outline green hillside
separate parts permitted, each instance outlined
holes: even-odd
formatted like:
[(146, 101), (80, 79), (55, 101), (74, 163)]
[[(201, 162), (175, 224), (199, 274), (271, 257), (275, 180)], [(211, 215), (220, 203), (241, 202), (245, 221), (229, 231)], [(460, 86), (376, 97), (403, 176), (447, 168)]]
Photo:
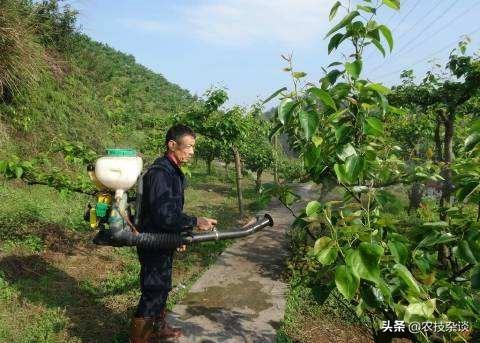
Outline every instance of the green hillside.
[(62, 7), (55, 1), (32, 4), (28, 1), (9, 0), (0, 2), (0, 143), (0, 159), (9, 160), (17, 156), (21, 159), (37, 158), (38, 162), (53, 161), (54, 166), (64, 169), (72, 167), (65, 164), (62, 157), (68, 157), (69, 148), (87, 152), (87, 145), (100, 154), (106, 146), (132, 146), (144, 151), (155, 152), (170, 115), (183, 110), (195, 101), (188, 91), (167, 81), (164, 77), (136, 63), (134, 57), (92, 40), (75, 29), (75, 11), (67, 7)]

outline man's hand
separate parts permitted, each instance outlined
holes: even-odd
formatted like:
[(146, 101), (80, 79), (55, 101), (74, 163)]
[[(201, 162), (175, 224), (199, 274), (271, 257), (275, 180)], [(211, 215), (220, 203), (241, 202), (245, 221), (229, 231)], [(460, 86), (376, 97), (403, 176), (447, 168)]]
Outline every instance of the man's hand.
[(202, 231), (205, 231), (212, 230), (217, 223), (217, 220), (203, 217), (198, 217), (197, 220), (197, 228)]
[(186, 251), (186, 245), (184, 244), (182, 245), (175, 250), (178, 252), (182, 252)]

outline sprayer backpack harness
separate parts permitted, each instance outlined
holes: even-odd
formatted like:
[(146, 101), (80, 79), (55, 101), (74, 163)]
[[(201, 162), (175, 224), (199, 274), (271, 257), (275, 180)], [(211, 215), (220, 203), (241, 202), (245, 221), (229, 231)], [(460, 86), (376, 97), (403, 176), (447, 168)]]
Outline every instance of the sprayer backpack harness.
[[(269, 214), (265, 214), (263, 218), (258, 217), (255, 223), (244, 228), (220, 232), (194, 233), (154, 232), (138, 232), (137, 227), (143, 228), (144, 210), (144, 176), (153, 169), (164, 169), (159, 165), (154, 164), (141, 174), (142, 160), (137, 155), (136, 151), (131, 149), (107, 149), (107, 155), (98, 159), (95, 164), (95, 168), (90, 166), (87, 170), (91, 179), (95, 184), (99, 191), (96, 197), (96, 204), (93, 208), (89, 203), (84, 218), (89, 221), (91, 229), (100, 229), (93, 240), (95, 244), (121, 247), (122, 246), (136, 246), (143, 249), (154, 250), (173, 250), (184, 244), (190, 244), (198, 242), (238, 238), (249, 235), (267, 226), (273, 226), (273, 220)], [(132, 187), (137, 182), (137, 194), (134, 206), (135, 210), (132, 223), (130, 208), (126, 191)]]
[(134, 229), (141, 227), (142, 223), (143, 196), (144, 192), (143, 186), (144, 184), (144, 178), (147, 173), (152, 170), (157, 169), (159, 170), (161, 168), (157, 165), (153, 164), (139, 176), (137, 183), (137, 186), (135, 202), (135, 209), (133, 225), (134, 223)]

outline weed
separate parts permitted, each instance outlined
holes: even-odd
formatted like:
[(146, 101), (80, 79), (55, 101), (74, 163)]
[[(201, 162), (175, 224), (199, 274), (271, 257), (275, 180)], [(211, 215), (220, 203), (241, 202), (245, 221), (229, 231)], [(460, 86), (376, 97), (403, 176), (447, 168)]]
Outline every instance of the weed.
[(15, 289), (16, 288), (12, 287), (6, 279), (4, 274), (0, 269), (0, 299), (6, 301), (12, 300), (18, 294)]
[(3, 244), (2, 249), (5, 253), (10, 253), (15, 250), (19, 249), (27, 253), (37, 253), (43, 251), (45, 247), (42, 239), (36, 235), (27, 235), (24, 239), (18, 240), (8, 240)]

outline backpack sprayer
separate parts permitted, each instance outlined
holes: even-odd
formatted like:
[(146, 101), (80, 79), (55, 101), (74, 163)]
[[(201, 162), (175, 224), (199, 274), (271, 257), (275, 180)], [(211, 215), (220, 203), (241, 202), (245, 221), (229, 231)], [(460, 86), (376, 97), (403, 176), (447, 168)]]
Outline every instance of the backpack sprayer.
[[(257, 217), (256, 222), (241, 229), (218, 232), (215, 228), (212, 232), (202, 233), (141, 233), (136, 227), (140, 221), (143, 189), (142, 170), (143, 162), (134, 149), (107, 149), (107, 156), (100, 157), (93, 166), (88, 166), (88, 173), (90, 178), (95, 184), (98, 190), (95, 207), (88, 204), (84, 217), (92, 229), (100, 229), (93, 240), (95, 244), (121, 247), (122, 246), (138, 246), (143, 248), (161, 250), (172, 250), (184, 244), (244, 237), (262, 229), (267, 226), (273, 226), (273, 219), (269, 214), (265, 214), (263, 218)], [(134, 203), (129, 202), (126, 191), (133, 187), (137, 182), (137, 191)]]

